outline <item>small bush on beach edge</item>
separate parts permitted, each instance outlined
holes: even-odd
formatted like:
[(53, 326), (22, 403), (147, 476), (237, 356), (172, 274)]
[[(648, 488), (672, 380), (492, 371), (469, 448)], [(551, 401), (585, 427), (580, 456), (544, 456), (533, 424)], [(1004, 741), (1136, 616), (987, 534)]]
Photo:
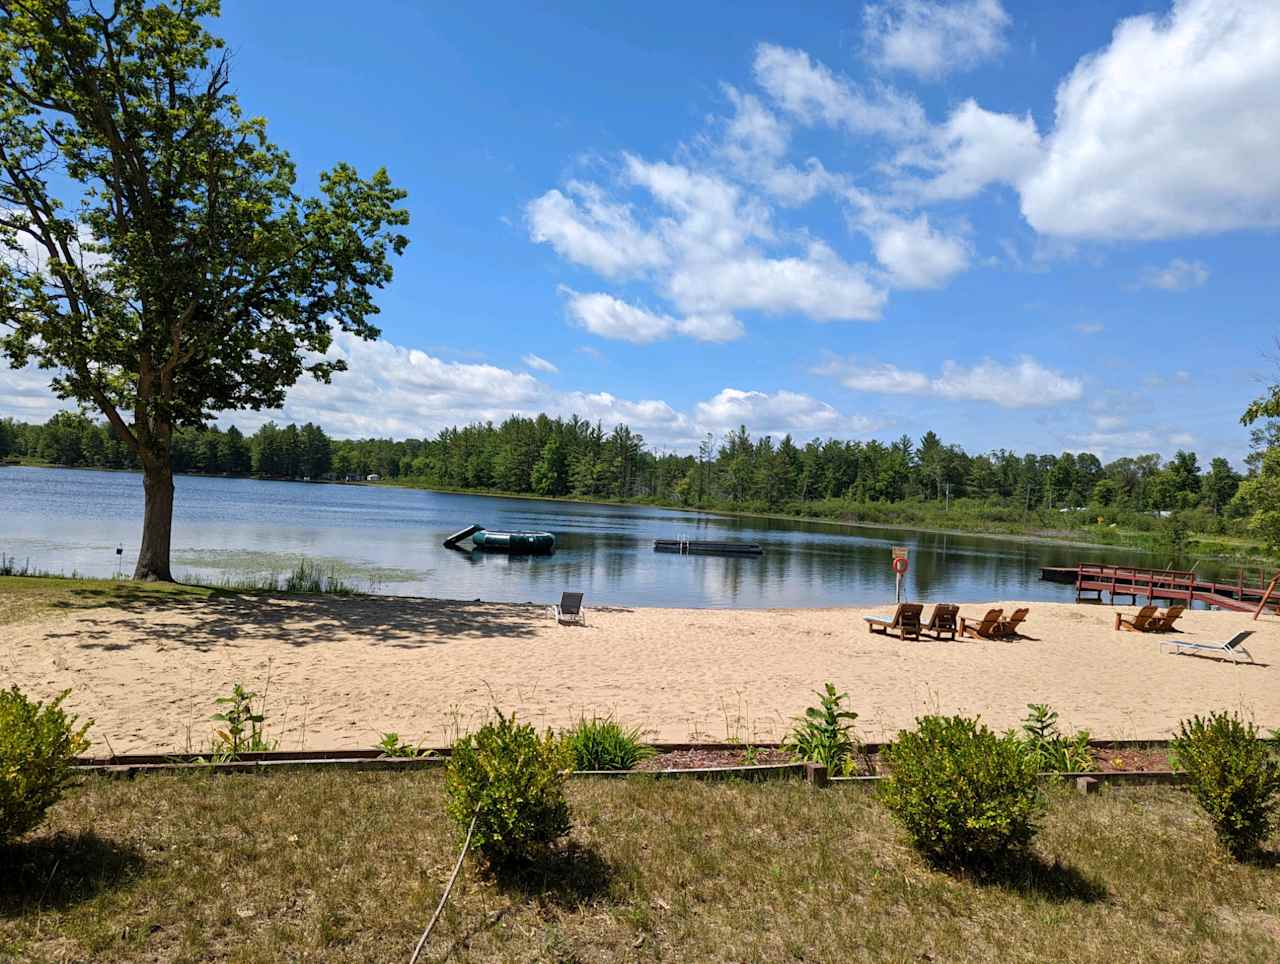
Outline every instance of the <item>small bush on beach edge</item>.
[(1235, 859), (1248, 859), (1266, 839), (1271, 829), (1276, 796), (1280, 794), (1280, 765), (1252, 723), (1243, 722), (1234, 713), (1214, 712), (1206, 720), (1198, 716), (1181, 721), (1178, 734), (1171, 742), (1172, 757), (1176, 766), (1188, 773), (1194, 797), (1210, 818), (1219, 842)]
[(573, 757), (575, 769), (580, 770), (607, 771), (632, 769), (636, 764), (653, 756), (655, 752), (653, 748), (642, 742), (642, 730), (638, 728), (627, 729), (610, 717), (600, 718), (582, 719), (572, 728), (563, 733), (563, 737)]
[(824, 691), (818, 691), (819, 705), (807, 708), (804, 715), (796, 718), (792, 729), (782, 743), (782, 748), (791, 752), (803, 761), (822, 764), (834, 775), (850, 775), (856, 768), (856, 757), (861, 743), (854, 734), (853, 725), (859, 714), (844, 708), (848, 693), (837, 693), (833, 684), (827, 681)]
[(496, 712), (496, 719), (454, 743), (446, 777), (447, 813), (464, 833), (475, 817), (474, 846), (492, 869), (502, 869), (537, 859), (570, 831), (571, 822), (564, 790), (567, 776), (573, 768), (573, 757), (564, 740), (549, 731), (540, 736), (530, 724), (517, 724), (515, 717)]
[(88, 749), (89, 743), (85, 735), (91, 723), (76, 727), (77, 717), (66, 713), (60, 706), (71, 691), (66, 690), (48, 703), (32, 702), (15, 685), (7, 690), (0, 690), (0, 844), (14, 840), (38, 826), (47, 811), (60, 797), (71, 777), (71, 759)]
[(1016, 734), (997, 735), (975, 718), (928, 716), (918, 719), (915, 731), (903, 731), (884, 753), (891, 773), (882, 788), (882, 799), (907, 832), (915, 847), (937, 864), (983, 868), (992, 865), (1030, 846), (1046, 807), (1038, 783), (1037, 762)]

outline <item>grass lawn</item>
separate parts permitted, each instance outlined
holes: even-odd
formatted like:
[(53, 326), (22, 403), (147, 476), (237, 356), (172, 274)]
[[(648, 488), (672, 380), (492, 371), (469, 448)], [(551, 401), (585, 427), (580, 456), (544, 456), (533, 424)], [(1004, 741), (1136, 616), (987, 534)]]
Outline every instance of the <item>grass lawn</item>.
[[(1280, 961), (1280, 870), (1275, 859), (1251, 867), (1234, 864), (1217, 851), (1206, 823), (1185, 794), (1152, 788), (1055, 799), (1030, 867), (999, 880), (961, 879), (929, 868), (910, 850), (872, 793), (851, 787), (816, 791), (798, 782), (765, 785), (581, 780), (570, 783), (575, 828), (564, 856), (516, 881), (485, 881), (470, 860), (422, 959), (432, 961), (787, 961)], [(331, 772), (261, 776), (169, 775), (120, 781), (89, 777), (54, 809), (44, 829), (0, 853), (0, 953), (25, 961), (383, 961), (406, 960), (452, 869), (458, 839), (442, 817), (443, 783), (439, 773), (358, 774)]]
[(171, 583), (140, 583), (127, 580), (83, 579), (58, 576), (0, 576), (0, 626), (17, 622), (50, 611), (93, 608), (107, 606), (147, 605), (177, 598), (204, 598), (221, 591), (201, 586)]

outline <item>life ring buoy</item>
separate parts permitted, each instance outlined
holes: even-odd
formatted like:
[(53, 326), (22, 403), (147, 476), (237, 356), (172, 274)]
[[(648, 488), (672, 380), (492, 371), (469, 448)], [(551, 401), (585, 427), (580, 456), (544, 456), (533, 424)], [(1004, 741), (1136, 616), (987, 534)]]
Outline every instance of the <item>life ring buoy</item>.
[(892, 568), (895, 573), (899, 575), (904, 575), (908, 570), (908, 559), (904, 557), (898, 557), (893, 559), (892, 564)]

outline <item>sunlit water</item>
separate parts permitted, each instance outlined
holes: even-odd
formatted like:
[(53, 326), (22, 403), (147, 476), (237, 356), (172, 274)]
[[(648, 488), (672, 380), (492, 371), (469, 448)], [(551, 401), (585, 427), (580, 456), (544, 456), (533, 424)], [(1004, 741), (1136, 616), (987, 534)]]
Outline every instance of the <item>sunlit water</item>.
[[(552, 601), (564, 590), (586, 591), (590, 604), (696, 607), (812, 607), (885, 602), (895, 595), (889, 547), (910, 547), (910, 570), (904, 581), (907, 597), (931, 600), (1071, 599), (1071, 587), (1039, 581), (1040, 566), (1104, 560), (1123, 564), (1152, 565), (1145, 555), (986, 537), (719, 516), (646, 507), (603, 506), (437, 493), (408, 489), (179, 476), (173, 535), (173, 570), (209, 579), (288, 570), (304, 556), (356, 585), (389, 594), (511, 601)], [(0, 551), (44, 570), (98, 576), (130, 572), (137, 552), (143, 504), (141, 476), (130, 473), (0, 467)], [(527, 557), (455, 552), (442, 547), (443, 538), (473, 521), (498, 530), (531, 529), (553, 531), (559, 546), (552, 557)], [(760, 558), (724, 558), (654, 553), (653, 539), (678, 537), (755, 542), (765, 549)]]

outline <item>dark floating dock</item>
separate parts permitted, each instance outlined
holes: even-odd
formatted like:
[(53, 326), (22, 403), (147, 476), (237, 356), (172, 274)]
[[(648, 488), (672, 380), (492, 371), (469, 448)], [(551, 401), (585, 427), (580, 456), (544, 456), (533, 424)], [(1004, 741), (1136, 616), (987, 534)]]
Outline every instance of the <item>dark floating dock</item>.
[(727, 555), (734, 556), (763, 556), (763, 550), (760, 545), (751, 543), (672, 539), (657, 539), (654, 543), (654, 551), (682, 554)]

